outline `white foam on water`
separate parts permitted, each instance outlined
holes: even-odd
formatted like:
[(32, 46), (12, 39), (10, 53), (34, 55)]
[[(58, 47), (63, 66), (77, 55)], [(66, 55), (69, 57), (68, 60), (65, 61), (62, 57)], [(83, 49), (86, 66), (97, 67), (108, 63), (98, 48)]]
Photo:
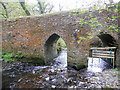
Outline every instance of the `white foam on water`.
[(37, 70), (49, 67), (50, 66), (35, 66), (34, 70)]
[(106, 67), (107, 69), (108, 63), (105, 62), (104, 59), (100, 58), (93, 58), (89, 57), (88, 60), (88, 66), (87, 70), (93, 72), (102, 72)]
[(66, 67), (67, 67), (67, 50), (65, 49), (61, 51), (60, 55), (56, 58), (54, 58), (55, 62), (55, 65), (53, 66)]
[(49, 67), (53, 69), (51, 70), (59, 69), (57, 68), (66, 70), (67, 68), (66, 69), (67, 65), (67, 48), (64, 48), (61, 52), (58, 57), (53, 59), (55, 61), (54, 65), (50, 66), (35, 66), (34, 69), (35, 70), (43, 69)]

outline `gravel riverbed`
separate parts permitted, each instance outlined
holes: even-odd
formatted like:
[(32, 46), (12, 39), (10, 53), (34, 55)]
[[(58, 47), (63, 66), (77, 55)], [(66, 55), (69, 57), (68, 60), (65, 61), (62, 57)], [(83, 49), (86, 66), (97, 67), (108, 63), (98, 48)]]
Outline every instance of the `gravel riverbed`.
[(3, 64), (3, 74), (2, 72), (3, 77), (2, 84), (3, 84), (3, 88), (117, 88), (118, 90), (120, 83), (119, 85), (118, 72), (113, 69), (107, 69), (100, 73), (101, 72), (97, 73), (88, 72), (87, 69), (83, 69), (79, 71), (73, 70), (67, 70), (67, 68), (63, 68), (50, 66), (34, 66), (30, 65), (27, 63), (22, 63), (18, 62), (10, 65)]

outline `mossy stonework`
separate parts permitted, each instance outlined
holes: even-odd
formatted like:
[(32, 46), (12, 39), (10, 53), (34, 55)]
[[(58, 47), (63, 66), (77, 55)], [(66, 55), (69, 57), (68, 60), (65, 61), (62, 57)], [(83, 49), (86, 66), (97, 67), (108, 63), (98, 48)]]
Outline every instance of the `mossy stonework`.
[[(89, 16), (90, 14), (94, 17), (96, 17), (98, 22), (102, 22), (104, 24), (108, 25), (112, 23), (112, 21), (106, 19), (105, 16), (108, 17), (108, 15), (117, 15), (117, 13), (112, 11), (113, 12), (109, 12), (103, 9), (101, 13), (98, 12), (100, 11), (86, 12), (84, 14), (72, 15), (77, 12), (72, 11), (70, 16), (68, 11), (63, 13), (38, 16), (32, 16), (19, 18), (8, 20), (9, 19), (2, 20), (2, 49), (3, 51), (7, 50), (7, 52), (13, 52), (22, 51), (22, 54), (26, 55), (30, 56), (28, 55), (42, 56), (47, 64), (48, 61), (47, 60), (46, 53), (45, 53), (47, 49), (45, 49), (46, 42), (49, 38), (50, 36), (55, 34), (59, 36), (56, 38), (58, 39), (51, 39), (53, 43), (49, 43), (53, 46), (59, 38), (58, 37), (61, 37), (65, 42), (67, 46), (68, 64), (71, 63), (75, 63), (77, 64), (82, 63), (86, 65), (87, 61), (87, 57), (89, 56), (89, 50), (91, 46), (91, 41), (96, 40), (95, 42), (97, 42), (100, 40), (96, 39), (95, 39), (100, 32), (106, 32), (106, 33), (111, 35), (116, 41), (117, 44), (120, 44), (118, 41), (118, 32), (115, 31), (111, 29), (109, 30), (103, 27), (104, 28), (99, 28), (95, 30), (92, 30), (90, 26), (86, 24), (87, 25), (80, 26), (79, 21), (84, 18), (88, 23), (90, 18), (86, 19), (85, 19), (86, 17), (84, 16)], [(92, 38), (87, 38), (88, 36), (92, 36)], [(118, 57), (118, 52), (117, 55)]]

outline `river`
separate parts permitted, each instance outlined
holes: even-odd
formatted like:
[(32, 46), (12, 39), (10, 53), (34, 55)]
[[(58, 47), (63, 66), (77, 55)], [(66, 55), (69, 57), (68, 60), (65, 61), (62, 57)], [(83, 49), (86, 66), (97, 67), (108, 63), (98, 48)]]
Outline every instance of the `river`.
[[(55, 60), (55, 64), (52, 66), (35, 66), (31, 64), (27, 63), (23, 63), (19, 62), (17, 63), (13, 63), (12, 66), (3, 71), (2, 76), (3, 74), (2, 87), (5, 88), (12, 88), (10, 89), (19, 88), (104, 88), (104, 86), (109, 85), (107, 86), (111, 87), (109, 84), (110, 82), (107, 83), (107, 81), (104, 77), (104, 76), (105, 75), (99, 72), (96, 73), (88, 71), (87, 69), (83, 69), (79, 71), (73, 70), (67, 70), (66, 65), (67, 67), (67, 54), (66, 50), (64, 51), (62, 51), (58, 57), (53, 60)], [(113, 77), (114, 81), (113, 82), (111, 81), (112, 84), (114, 82), (118, 84), (116, 81), (116, 76)], [(101, 76), (103, 75), (103, 78), (100, 79), (100, 74)], [(116, 87), (117, 87), (117, 85), (113, 86)], [(107, 77), (109, 76), (108, 74)]]

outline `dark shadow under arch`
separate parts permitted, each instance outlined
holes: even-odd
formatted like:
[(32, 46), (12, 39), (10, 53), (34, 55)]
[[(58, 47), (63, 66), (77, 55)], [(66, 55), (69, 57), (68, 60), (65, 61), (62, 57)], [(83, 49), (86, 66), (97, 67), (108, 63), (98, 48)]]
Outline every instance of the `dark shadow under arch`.
[(51, 35), (45, 43), (45, 52), (46, 60), (46, 64), (48, 64), (48, 65), (53, 62), (53, 60), (51, 60), (58, 56), (57, 51), (57, 49), (56, 44), (58, 40), (60, 37), (60, 36), (54, 33), (54, 34)]
[(103, 45), (101, 46), (104, 47), (117, 47), (117, 43), (115, 39), (109, 34), (99, 33), (101, 34), (97, 35), (101, 40)]
[[(96, 36), (98, 37), (93, 38), (90, 43), (90, 47), (114, 47), (118, 48), (118, 44), (114, 37), (111, 35), (105, 32), (106, 33), (103, 32), (99, 32), (101, 33)], [(117, 53), (117, 49), (115, 49), (111, 51), (115, 51), (115, 67), (116, 65), (116, 58), (119, 53)], [(106, 59), (106, 61), (112, 65), (111, 60), (112, 59)], [(92, 57), (92, 52), (90, 49), (89, 56), (90, 57)], [(106, 50), (107, 52), (107, 49)]]
[[(104, 33), (101, 32), (99, 35), (97, 35), (100, 39), (102, 43), (102, 47), (116, 47), (117, 48), (118, 46), (117, 42), (114, 37), (113, 38), (110, 34)], [(116, 66), (116, 60), (117, 52), (116, 54), (117, 49), (116, 49), (115, 50), (115, 68)], [(111, 60), (110, 59), (106, 60), (109, 61), (109, 64)]]

